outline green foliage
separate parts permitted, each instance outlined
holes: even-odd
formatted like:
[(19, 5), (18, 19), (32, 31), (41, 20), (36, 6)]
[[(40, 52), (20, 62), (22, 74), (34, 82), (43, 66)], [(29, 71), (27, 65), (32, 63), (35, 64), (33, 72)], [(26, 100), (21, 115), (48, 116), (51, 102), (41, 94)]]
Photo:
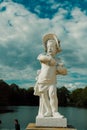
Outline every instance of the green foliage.
[(9, 85), (2, 80), (0, 80), (0, 105), (4, 106), (5, 105), (9, 105), (10, 94), (10, 90)]
[(82, 97), (83, 107), (86, 107), (87, 109), (87, 87), (85, 87), (82, 92)]
[[(9, 85), (2, 80), (0, 80), (0, 106), (16, 105), (27, 105), (34, 106), (39, 105), (39, 98), (38, 96), (34, 96), (34, 89), (35, 88), (31, 87), (27, 90), (23, 88), (19, 88), (19, 86), (15, 84), (13, 84)], [(83, 88), (79, 88), (71, 92), (65, 88), (64, 86), (60, 88), (57, 88), (58, 102), (59, 106), (68, 106), (83, 107), (87, 108), (87, 85), (86, 87), (82, 89)]]
[(33, 87), (30, 87), (28, 90), (20, 88), (19, 87), (18, 85), (14, 84), (9, 85), (2, 80), (0, 80), (0, 106), (16, 105), (32, 105), (32, 106), (40, 104), (39, 103), (39, 98), (38, 97), (33, 95), (34, 89), (33, 91)]
[(70, 101), (73, 106), (80, 107), (87, 107), (87, 87), (83, 88), (84, 89), (80, 88), (79, 88), (73, 91), (70, 97)]
[(61, 87), (63, 88), (58, 89), (57, 93), (58, 97), (58, 104), (61, 106), (67, 106), (69, 103), (70, 93), (65, 87)]
[(38, 96), (34, 96), (33, 92), (34, 94), (34, 87), (30, 87), (27, 91), (27, 99), (28, 105), (35, 106), (39, 105), (39, 97)]
[(79, 107), (77, 106), (82, 107), (83, 106), (82, 99), (82, 93), (83, 89), (79, 88), (79, 89), (74, 90), (71, 95), (70, 99), (71, 103), (73, 106), (76, 106)]

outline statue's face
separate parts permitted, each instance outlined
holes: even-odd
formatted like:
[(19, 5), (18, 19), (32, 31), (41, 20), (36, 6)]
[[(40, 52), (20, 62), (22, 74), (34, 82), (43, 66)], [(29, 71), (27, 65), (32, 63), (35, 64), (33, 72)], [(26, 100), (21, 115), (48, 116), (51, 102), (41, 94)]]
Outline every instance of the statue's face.
[(55, 55), (57, 52), (57, 48), (55, 40), (48, 40), (47, 43), (47, 53), (53, 56), (55, 56)]

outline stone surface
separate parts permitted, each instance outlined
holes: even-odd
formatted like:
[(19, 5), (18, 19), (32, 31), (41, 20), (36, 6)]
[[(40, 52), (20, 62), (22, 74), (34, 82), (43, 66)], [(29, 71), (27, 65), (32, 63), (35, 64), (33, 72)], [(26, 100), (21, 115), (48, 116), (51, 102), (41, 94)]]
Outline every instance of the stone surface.
[(40, 100), (39, 107), (38, 116), (49, 117), (55, 117), (59, 118), (63, 116), (62, 115), (58, 113), (58, 105), (57, 92), (56, 87), (57, 79), (57, 75), (66, 75), (67, 73), (67, 71), (59, 57), (58, 59), (56, 56), (56, 54), (60, 52), (61, 50), (60, 42), (55, 34), (47, 34), (43, 37), (43, 41), (46, 53), (44, 54), (40, 54), (37, 58), (39, 61), (41, 65), (41, 69), (38, 71), (37, 76), (37, 81), (34, 87), (34, 95), (38, 95), (40, 98), (39, 102)]
[(62, 128), (50, 127), (37, 127), (35, 123), (29, 123), (27, 127), (26, 126), (26, 130), (76, 130), (76, 129), (72, 127)]
[(36, 117), (36, 126), (50, 127), (67, 127), (67, 120), (68, 119), (64, 118), (50, 117)]

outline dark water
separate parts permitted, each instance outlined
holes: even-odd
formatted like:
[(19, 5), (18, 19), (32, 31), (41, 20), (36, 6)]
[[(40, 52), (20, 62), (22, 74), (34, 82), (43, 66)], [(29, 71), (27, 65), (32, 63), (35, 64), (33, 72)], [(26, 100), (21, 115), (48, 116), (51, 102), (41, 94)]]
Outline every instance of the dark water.
[[(2, 120), (2, 123), (0, 127), (0, 130), (14, 130), (14, 120), (16, 117), (19, 121), (21, 128), (21, 130), (25, 130), (25, 129), (29, 122), (30, 123), (35, 122), (35, 118), (38, 112), (38, 107), (21, 106), (20, 106), (15, 106), (13, 107), (9, 107), (14, 110), (16, 111), (12, 112), (0, 114), (0, 120)], [(59, 112), (64, 115), (67, 119), (68, 120), (68, 124), (74, 126), (76, 128), (78, 129), (76, 130), (87, 130), (87, 109), (68, 107), (59, 107)]]

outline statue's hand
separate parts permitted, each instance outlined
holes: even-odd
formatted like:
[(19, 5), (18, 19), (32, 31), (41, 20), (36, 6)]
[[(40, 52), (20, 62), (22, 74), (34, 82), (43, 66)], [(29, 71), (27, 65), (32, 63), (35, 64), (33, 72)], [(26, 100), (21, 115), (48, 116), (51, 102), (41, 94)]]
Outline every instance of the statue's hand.
[(51, 58), (46, 55), (40, 54), (37, 58), (39, 61), (44, 63), (49, 62)]
[(61, 66), (57, 66), (56, 73), (56, 75), (60, 74), (61, 75), (66, 75), (67, 73), (67, 69), (65, 67)]
[(49, 65), (52, 66), (56, 65), (56, 60), (52, 58), (51, 58), (49, 62)]
[(52, 66), (56, 65), (56, 60), (52, 57), (48, 55), (46, 55), (40, 54), (37, 58), (39, 61), (50, 66)]

